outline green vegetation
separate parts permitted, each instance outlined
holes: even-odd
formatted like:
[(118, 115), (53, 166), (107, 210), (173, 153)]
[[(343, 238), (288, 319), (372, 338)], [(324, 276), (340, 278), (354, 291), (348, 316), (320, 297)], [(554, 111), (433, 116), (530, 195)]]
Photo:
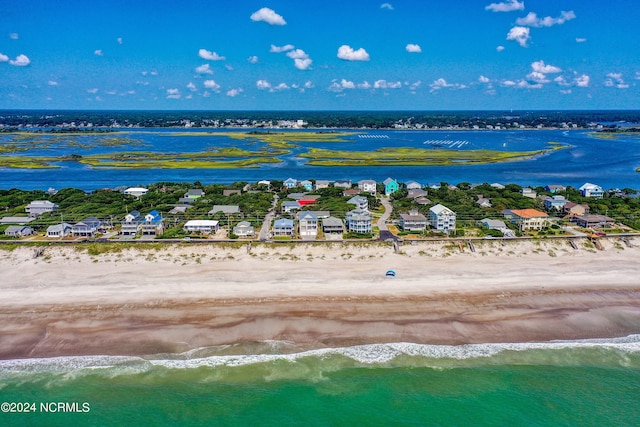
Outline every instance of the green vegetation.
[(404, 147), (384, 148), (372, 151), (342, 151), (311, 148), (308, 152), (299, 156), (311, 159), (307, 164), (318, 166), (437, 166), (492, 163), (524, 160), (566, 147), (558, 143), (549, 143), (550, 148), (544, 150), (517, 152), (508, 152), (492, 150), (471, 150), (429, 149)]

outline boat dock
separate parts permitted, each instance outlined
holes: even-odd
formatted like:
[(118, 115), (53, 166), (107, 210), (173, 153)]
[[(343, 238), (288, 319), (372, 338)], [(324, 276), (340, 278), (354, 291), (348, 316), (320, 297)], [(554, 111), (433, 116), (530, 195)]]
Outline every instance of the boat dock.
[(463, 140), (427, 140), (422, 143), (425, 145), (430, 145), (436, 147), (458, 148), (462, 148), (464, 146), (469, 144), (469, 141)]

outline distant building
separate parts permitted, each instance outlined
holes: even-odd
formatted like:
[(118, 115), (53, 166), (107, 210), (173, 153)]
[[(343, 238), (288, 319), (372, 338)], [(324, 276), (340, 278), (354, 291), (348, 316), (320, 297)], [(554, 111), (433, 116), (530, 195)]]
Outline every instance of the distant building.
[(236, 189), (224, 189), (223, 192), (223, 196), (228, 197), (235, 194), (240, 195), (242, 194), (242, 190)]
[(422, 188), (422, 184), (416, 181), (412, 180), (405, 182), (405, 187), (409, 190), (416, 189), (420, 189)]
[(97, 233), (102, 224), (98, 218), (94, 217), (89, 217), (73, 225), (71, 232), (74, 237), (94, 237)]
[(289, 189), (294, 188), (298, 186), (298, 182), (297, 180), (292, 178), (288, 178), (288, 179), (284, 181), (284, 186)]
[(327, 180), (316, 180), (315, 187), (315, 189), (318, 189), (329, 188), (330, 184), (331, 183)]
[(377, 185), (376, 181), (372, 180), (362, 180), (358, 181), (358, 188), (361, 192), (365, 192), (370, 194), (373, 196), (375, 196), (377, 192)]
[(281, 205), (282, 214), (283, 213), (288, 213), (292, 211), (292, 210), (296, 210), (300, 208), (300, 205), (298, 201), (283, 201)]
[(124, 194), (133, 196), (138, 198), (147, 194), (149, 190), (147, 188), (139, 187), (131, 187), (124, 190)]
[(309, 180), (305, 180), (301, 182), (298, 184), (306, 189), (304, 190), (311, 191), (313, 190), (313, 183)]
[(358, 210), (368, 210), (369, 205), (368, 204), (368, 198), (363, 196), (355, 196), (346, 202), (349, 204), (351, 204), (355, 205), (355, 209)]
[(590, 183), (586, 183), (578, 189), (584, 197), (596, 198), (599, 199), (603, 198), (604, 191), (600, 186)]
[(352, 181), (350, 180), (336, 180), (334, 183), (334, 187), (338, 187), (342, 188), (349, 189), (352, 187)]
[(544, 204), (546, 210), (554, 210), (562, 212), (565, 205), (569, 202), (564, 196), (560, 195), (555, 195), (548, 199), (545, 199)]
[(209, 217), (214, 215), (218, 212), (220, 212), (226, 215), (229, 215), (236, 214), (240, 213), (240, 209), (238, 205), (214, 205), (213, 207), (208, 213)]
[(561, 185), (547, 185), (546, 187), (545, 185), (545, 190), (552, 193), (562, 192), (566, 190), (566, 187)]
[(584, 215), (575, 217), (575, 220), (578, 226), (585, 228), (610, 227), (614, 225), (614, 220), (608, 216), (600, 215), (594, 215), (588, 214)]
[(429, 222), (432, 228), (442, 232), (449, 233), (455, 230), (456, 226), (456, 213), (450, 209), (443, 205), (438, 204), (430, 208), (429, 217)]
[(45, 213), (55, 211), (58, 207), (58, 205), (54, 203), (47, 200), (35, 200), (30, 203), (25, 207), (25, 211), (29, 214), (29, 216), (34, 218), (39, 216)]
[(536, 198), (537, 196), (537, 195), (536, 191), (528, 187), (522, 188), (521, 193), (521, 194), (523, 197), (532, 198)]
[(383, 182), (385, 189), (385, 195), (389, 196), (390, 195), (397, 191), (398, 191), (399, 187), (398, 183), (396, 180), (389, 177), (389, 178), (385, 179)]

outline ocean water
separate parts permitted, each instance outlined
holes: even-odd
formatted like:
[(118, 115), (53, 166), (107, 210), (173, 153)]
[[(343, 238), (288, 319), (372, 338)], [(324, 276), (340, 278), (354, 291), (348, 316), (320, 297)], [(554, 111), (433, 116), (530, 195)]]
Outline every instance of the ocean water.
[[(28, 413), (0, 412), (0, 426), (44, 425), (51, 426), (87, 425), (108, 426), (191, 425), (266, 426), (402, 425), (477, 426), (640, 426), (640, 334), (623, 338), (542, 343), (441, 346), (399, 343), (301, 351), (286, 343), (264, 343), (258, 346), (226, 346), (196, 350), (188, 353), (147, 357), (73, 357), (0, 361), (0, 402), (36, 403), (35, 411)], [(46, 408), (58, 408), (57, 402), (67, 403), (71, 412), (42, 410), (42, 402)]]

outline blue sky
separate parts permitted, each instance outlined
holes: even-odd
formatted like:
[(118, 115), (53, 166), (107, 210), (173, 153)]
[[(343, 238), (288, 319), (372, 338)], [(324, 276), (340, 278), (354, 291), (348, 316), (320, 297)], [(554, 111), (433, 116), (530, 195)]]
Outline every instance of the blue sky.
[(607, 2), (544, 0), (435, 1), (431, 0), (352, 1), (246, 0), (172, 1), (152, 0), (66, 1), (4, 0), (0, 3), (0, 109), (28, 108), (47, 109), (321, 110), (608, 109), (640, 109), (640, 42), (636, 31), (640, 10), (634, 0), (611, 0)]

